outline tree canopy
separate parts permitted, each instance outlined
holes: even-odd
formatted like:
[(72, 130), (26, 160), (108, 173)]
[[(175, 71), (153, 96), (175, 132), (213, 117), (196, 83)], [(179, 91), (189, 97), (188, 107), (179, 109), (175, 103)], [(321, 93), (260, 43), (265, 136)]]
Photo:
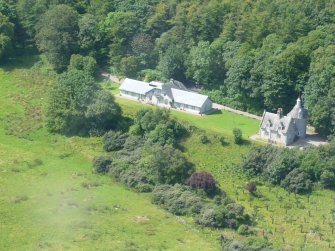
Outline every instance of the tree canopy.
[(319, 132), (325, 135), (335, 134), (334, 87), (334, 74), (335, 6), (332, 0), (309, 1), (303, 0), (292, 1), (288, 0), (273, 1), (265, 0), (254, 1), (238, 0), (191, 0), (171, 0), (167, 1), (149, 0), (116, 0), (73, 1), (63, 0), (24, 0), (8, 1), (0, 0), (0, 57), (5, 58), (19, 46), (35, 47), (45, 54), (51, 65), (59, 72), (65, 71), (68, 67), (72, 53), (93, 57), (99, 65), (118, 75), (154, 80), (164, 80), (172, 78), (182, 81), (189, 85), (196, 85), (203, 93), (208, 94), (213, 101), (259, 114), (265, 109), (275, 111), (279, 107), (283, 108), (285, 113), (291, 109), (299, 94), (310, 111), (310, 123)]

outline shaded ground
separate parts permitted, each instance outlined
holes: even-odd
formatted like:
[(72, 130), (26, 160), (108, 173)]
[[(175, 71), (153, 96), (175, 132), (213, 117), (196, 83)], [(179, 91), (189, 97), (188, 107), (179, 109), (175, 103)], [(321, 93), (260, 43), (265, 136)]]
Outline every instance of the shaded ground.
[[(305, 148), (311, 146), (318, 146), (323, 145), (328, 143), (326, 139), (327, 138), (322, 137), (318, 134), (310, 132), (307, 132), (306, 138), (297, 140), (292, 144), (286, 147), (290, 148), (294, 148), (298, 147), (301, 148)], [(249, 137), (253, 140), (262, 141), (267, 143), (271, 143), (266, 140), (262, 139), (259, 134), (256, 134)], [(278, 145), (280, 144), (277, 144), (272, 143), (270, 144)]]

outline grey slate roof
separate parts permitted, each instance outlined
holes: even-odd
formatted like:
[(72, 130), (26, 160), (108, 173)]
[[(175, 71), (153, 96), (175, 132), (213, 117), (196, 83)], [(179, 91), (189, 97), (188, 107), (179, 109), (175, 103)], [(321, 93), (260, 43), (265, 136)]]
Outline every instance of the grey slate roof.
[(287, 116), (289, 116), (293, 118), (299, 118), (299, 114), (301, 111), (302, 115), (302, 119), (303, 118), (305, 119), (308, 115), (308, 110), (304, 108), (300, 107), (297, 105), (295, 105), (293, 109), (289, 112)]
[(271, 130), (276, 131), (279, 129), (283, 131), (283, 133), (286, 133), (291, 125), (292, 123), (292, 117), (288, 116), (285, 116), (280, 118), (278, 114), (267, 112), (264, 113), (260, 128), (264, 129), (268, 127), (269, 126)]
[(143, 95), (146, 95), (150, 91), (154, 89), (161, 89), (163, 94), (167, 95), (169, 98), (175, 102), (201, 108), (205, 102), (208, 98), (208, 96), (203, 95), (196, 93), (188, 91), (184, 85), (180, 81), (172, 80), (168, 83), (164, 84), (160, 82), (154, 81), (149, 83), (132, 79), (126, 78), (122, 84), (119, 89), (125, 91), (127, 91)]
[(123, 81), (123, 82), (119, 89), (125, 91), (127, 91), (144, 95), (155, 88), (148, 83), (127, 78)]
[(197, 107), (202, 107), (205, 102), (208, 98), (208, 96), (202, 95), (200, 94), (187, 91), (175, 89), (176, 88), (171, 88), (172, 95), (174, 100), (174, 102), (185, 104)]

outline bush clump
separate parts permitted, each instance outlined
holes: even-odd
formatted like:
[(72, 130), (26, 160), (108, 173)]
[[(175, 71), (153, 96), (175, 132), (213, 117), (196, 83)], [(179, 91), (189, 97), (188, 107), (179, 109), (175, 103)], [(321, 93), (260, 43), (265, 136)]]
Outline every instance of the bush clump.
[(246, 184), (246, 188), (250, 194), (254, 194), (257, 190), (257, 186), (256, 182), (250, 181), (252, 182), (250, 182)]
[(190, 191), (185, 187), (177, 184), (173, 186), (169, 185), (161, 185), (156, 187), (153, 191), (152, 196), (152, 200), (151, 200), (153, 204), (159, 205), (166, 210), (176, 215), (187, 215), (198, 214), (201, 210), (203, 206), (203, 202), (202, 199)]
[(210, 173), (206, 172), (194, 172), (189, 179), (187, 179), (185, 183), (190, 186), (197, 189), (203, 189), (206, 193), (211, 194), (215, 193), (215, 192), (217, 189), (216, 183), (214, 178)]
[(95, 173), (104, 174), (108, 172), (111, 164), (112, 164), (112, 159), (108, 158), (110, 157), (100, 156), (95, 156), (92, 162), (93, 166), (93, 172)]
[(103, 146), (104, 150), (108, 152), (113, 151), (121, 150), (123, 148), (126, 141), (128, 137), (128, 134), (120, 132), (121, 131), (110, 131), (106, 133), (105, 133), (102, 140), (103, 140)]
[(209, 143), (209, 140), (207, 136), (203, 134), (204, 135), (201, 135), (199, 139), (201, 140), (199, 141), (203, 144), (205, 144)]
[(302, 193), (311, 192), (312, 186), (312, 181), (311, 181), (309, 176), (307, 173), (300, 169), (295, 169), (290, 172), (282, 182), (281, 185), (290, 192), (297, 193)]
[(233, 129), (234, 143), (239, 145), (243, 143), (242, 134), (242, 133), (241, 129), (237, 128), (235, 128)]

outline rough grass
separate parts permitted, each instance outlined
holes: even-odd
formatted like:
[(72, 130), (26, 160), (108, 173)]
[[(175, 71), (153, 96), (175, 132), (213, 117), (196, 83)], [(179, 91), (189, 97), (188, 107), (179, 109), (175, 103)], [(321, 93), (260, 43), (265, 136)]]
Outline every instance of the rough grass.
[(217, 250), (219, 246), (216, 236), (204, 234), (187, 219), (181, 219), (166, 213), (150, 203), (148, 195), (137, 194), (103, 176), (96, 176), (91, 173), (91, 158), (102, 151), (100, 139), (94, 138), (69, 138), (50, 134), (45, 130), (41, 112), (35, 113), (44, 109), (46, 94), (52, 82), (52, 77), (37, 70), (28, 70), (31, 65), (21, 65), (17, 67), (13, 66), (0, 69), (0, 230), (0, 250), (156, 250)]

